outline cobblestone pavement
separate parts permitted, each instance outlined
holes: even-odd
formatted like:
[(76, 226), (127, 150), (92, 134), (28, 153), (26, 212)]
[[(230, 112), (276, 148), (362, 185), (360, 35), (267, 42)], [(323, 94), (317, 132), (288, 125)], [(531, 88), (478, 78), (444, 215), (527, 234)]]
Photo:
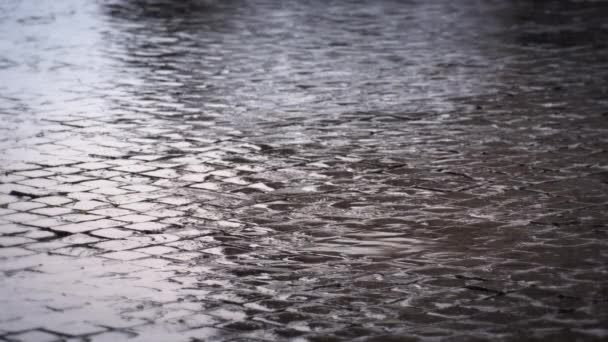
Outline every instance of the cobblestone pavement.
[(589, 1), (271, 1), (237, 1), (208, 2), (147, 0), (59, 1), (3, 0), (0, 11), (0, 341), (339, 341), (600, 340), (608, 338), (608, 164), (607, 151), (608, 133), (608, 3)]

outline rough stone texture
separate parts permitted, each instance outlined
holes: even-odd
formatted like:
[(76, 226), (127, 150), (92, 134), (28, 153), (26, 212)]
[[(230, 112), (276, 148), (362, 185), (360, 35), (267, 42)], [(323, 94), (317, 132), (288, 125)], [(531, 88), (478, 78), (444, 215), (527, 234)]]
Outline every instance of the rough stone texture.
[(29, 1), (3, 0), (0, 11), (0, 340), (13, 341), (267, 341), (552, 340), (599, 340), (608, 338), (608, 209), (608, 31), (605, 1), (296, 1)]

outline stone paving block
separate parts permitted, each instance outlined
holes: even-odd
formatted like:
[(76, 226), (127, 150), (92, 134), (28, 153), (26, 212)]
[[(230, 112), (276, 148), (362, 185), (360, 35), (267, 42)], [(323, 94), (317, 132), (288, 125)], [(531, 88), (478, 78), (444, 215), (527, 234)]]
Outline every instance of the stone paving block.
[(57, 175), (68, 175), (76, 173), (79, 173), (81, 170), (77, 168), (73, 167), (65, 166), (57, 166), (59, 167), (46, 168), (45, 170), (53, 173)]
[(158, 160), (164, 158), (164, 156), (160, 155), (139, 155), (131, 157), (133, 159), (147, 161), (151, 161)]
[(72, 209), (64, 208), (53, 207), (51, 208), (44, 208), (32, 210), (29, 211), (34, 214), (39, 214), (47, 216), (60, 216), (68, 214), (74, 211), (70, 210)]
[[(77, 195), (73, 195), (70, 193), (78, 192), (82, 192), (90, 190), (90, 187), (88, 187), (78, 184), (59, 184), (46, 188), (50, 191), (49, 195), (50, 195), (54, 193), (68, 193), (68, 197), (73, 198), (78, 198)], [(93, 195), (95, 194), (90, 194)]]
[(68, 247), (57, 248), (52, 250), (52, 253), (57, 254), (76, 257), (88, 257), (96, 255), (103, 252), (98, 249), (86, 247), (74, 246), (66, 246)]
[(115, 217), (128, 215), (133, 213), (132, 211), (120, 208), (116, 208), (112, 207), (110, 208), (106, 208), (94, 210), (90, 212), (91, 214), (110, 217)]
[(156, 169), (156, 167), (147, 165), (137, 164), (128, 164), (130, 165), (126, 165), (118, 167), (113, 168), (113, 170), (121, 171), (139, 174), (146, 172), (148, 172)]
[(1, 223), (0, 221), (0, 234), (4, 235), (20, 233), (26, 232), (30, 230), (30, 228), (26, 226), (18, 224), (5, 222), (7, 223)]
[(140, 248), (133, 251), (149, 254), (152, 255), (161, 255), (169, 253), (175, 252), (178, 250), (177, 249), (169, 247), (163, 246), (154, 246), (152, 247)]
[(133, 214), (129, 214), (131, 215), (126, 215), (114, 217), (112, 218), (115, 220), (132, 223), (142, 223), (151, 221), (156, 220), (156, 217), (147, 215)]
[(133, 194), (128, 194), (109, 197), (109, 201), (116, 205), (120, 205), (139, 202), (153, 199), (164, 196), (156, 193), (137, 193)]
[(209, 182), (205, 182), (201, 183), (198, 183), (190, 185), (190, 186), (194, 188), (207, 190), (214, 191), (221, 191), (222, 189), (221, 185), (219, 183)]
[(100, 179), (101, 180), (95, 180), (87, 181), (79, 183), (79, 185), (84, 186), (90, 189), (110, 188), (114, 188), (120, 186), (121, 184), (117, 182)]
[(182, 181), (187, 182), (198, 183), (202, 183), (206, 181), (210, 176), (209, 174), (203, 173), (189, 173), (182, 175), (179, 179)]
[(213, 232), (210, 230), (201, 228), (197, 229), (188, 229), (180, 228), (180, 229), (172, 233), (180, 237), (190, 238), (199, 237), (205, 235), (211, 234)]
[(47, 329), (58, 333), (68, 335), (75, 336), (98, 333), (102, 332), (106, 330), (105, 328), (101, 327), (85, 322), (74, 321), (68, 323), (55, 326), (48, 327)]
[(186, 219), (183, 217), (172, 217), (168, 218), (163, 218), (158, 221), (162, 223), (175, 226), (183, 227), (192, 221), (197, 221), (195, 220), (190, 219)]
[(102, 333), (91, 336), (87, 338), (87, 341), (92, 342), (112, 342), (128, 340), (133, 338), (137, 336), (136, 334), (128, 331), (109, 331), (111, 332)]
[(39, 169), (42, 167), (41, 166), (30, 163), (20, 162), (16, 162), (18, 163), (12, 163), (9, 165), (3, 165), (3, 169), (7, 171), (13, 171), (11, 172), (18, 171), (22, 171)]
[(147, 164), (150, 165), (155, 166), (164, 169), (176, 169), (182, 166), (183, 166), (183, 164), (178, 162), (172, 162), (172, 158), (166, 158), (166, 157), (161, 160), (154, 161)]
[(142, 173), (142, 175), (151, 177), (156, 178), (163, 178), (170, 179), (177, 178), (181, 175), (174, 170), (170, 169), (161, 169), (159, 170)]
[(130, 191), (139, 192), (147, 192), (156, 191), (160, 189), (159, 187), (150, 185), (142, 184), (137, 184), (133, 185), (123, 186), (122, 188)]
[(50, 170), (61, 167), (66, 167), (69, 165), (75, 164), (77, 162), (67, 159), (51, 158), (43, 161), (38, 161), (38, 165), (41, 166), (46, 167), (47, 170)]
[(0, 236), (0, 247), (16, 246), (25, 244), (35, 241), (33, 240), (25, 237), (13, 236)]
[(188, 239), (190, 240), (185, 240), (168, 243), (167, 246), (169, 246), (181, 249), (185, 251), (199, 251), (203, 249), (217, 244), (219, 242), (206, 241), (198, 239), (192, 240), (194, 239)]
[(32, 201), (42, 203), (49, 205), (56, 206), (64, 205), (68, 203), (72, 202), (72, 200), (68, 198), (59, 196), (48, 196), (50, 197), (45, 197), (37, 198)]
[(159, 269), (168, 269), (169, 267), (173, 262), (172, 261), (151, 257), (153, 258), (138, 259), (131, 261), (131, 263), (138, 266), (142, 266), (150, 268)]
[(97, 169), (99, 170), (95, 170), (84, 172), (83, 175), (85, 176), (94, 178), (99, 179), (106, 179), (112, 181), (116, 181), (111, 179), (114, 178), (119, 177), (125, 175), (123, 174), (125, 173), (112, 170), (102, 169)]
[(275, 189), (263, 183), (256, 183), (247, 186), (248, 189), (253, 189), (258, 190), (264, 192), (270, 192), (275, 191)]
[[(136, 160), (124, 159), (114, 159), (112, 160), (108, 160), (107, 163), (114, 165), (123, 166), (128, 165), (132, 165), (140, 163), (140, 162)], [(125, 147), (127, 147), (131, 146), (130, 144), (126, 144)]]
[(164, 205), (162, 204), (151, 202), (134, 202), (136, 203), (131, 203), (120, 205), (121, 210), (122, 209), (126, 209), (131, 210), (138, 212), (143, 212), (160, 209), (164, 207)]
[(53, 174), (54, 173), (47, 170), (43, 170), (39, 169), (40, 170), (26, 171), (14, 173), (17, 175), (32, 178), (45, 177), (52, 176)]
[(101, 229), (93, 231), (92, 230), (89, 234), (97, 236), (104, 238), (115, 239), (120, 239), (128, 237), (134, 234), (134, 232), (130, 230), (113, 228), (108, 228), (104, 229)]
[(26, 223), (43, 219), (47, 218), (45, 216), (27, 213), (13, 213), (15, 214), (11, 214), (3, 216), (2, 215), (2, 220), (8, 221), (16, 223)]
[(33, 230), (20, 235), (26, 238), (35, 239), (37, 240), (42, 239), (47, 239), (55, 236), (54, 232), (39, 230)]
[(64, 225), (67, 223), (66, 222), (58, 218), (52, 217), (48, 218), (43, 218), (31, 221), (26, 222), (27, 225), (30, 226), (45, 228), (50, 228), (58, 226)]
[(192, 214), (192, 216), (209, 220), (218, 220), (222, 219), (223, 215), (216, 210), (209, 206), (205, 208), (203, 207), (193, 207), (187, 208), (181, 207), (178, 209), (183, 210), (193, 213)]
[[(13, 174), (0, 174), (0, 183), (15, 183), (26, 178), (26, 177)], [(0, 201), (0, 205), (2, 203), (1, 199)]]
[(231, 169), (225, 169), (221, 170), (216, 170), (209, 173), (210, 175), (221, 178), (230, 178), (235, 177), (238, 175), (237, 172)]
[(145, 310), (130, 312), (128, 315), (132, 317), (149, 320), (150, 321), (167, 321), (188, 315), (192, 315), (194, 313), (189, 310), (167, 310), (163, 308), (153, 308)]
[[(153, 180), (147, 177), (143, 177), (138, 175), (128, 174), (122, 174), (122, 175), (115, 177), (110, 178), (111, 181), (114, 181), (119, 182), (124, 184), (137, 185), (150, 185), (150, 183), (153, 183)], [(126, 188), (129, 186), (125, 185), (120, 188), (131, 190), (135, 192), (139, 192), (139, 191)]]
[(89, 187), (85, 187), (85, 189), (77, 190), (72, 190), (76, 192), (74, 192), (68, 193), (68, 197), (81, 201), (93, 201), (93, 200), (102, 202), (106, 203), (110, 203), (109, 202), (105, 196), (101, 194), (97, 194), (88, 192), (85, 192), (91, 189)]
[(101, 239), (94, 237), (91, 236), (86, 234), (78, 233), (79, 234), (74, 234), (61, 238), (59, 241), (63, 242), (67, 244), (76, 245), (89, 244), (97, 242), (101, 240)]
[(197, 160), (192, 163), (188, 163), (184, 168), (185, 170), (190, 171), (197, 174), (202, 174), (207, 173), (213, 171), (215, 171), (215, 168), (209, 165), (205, 165), (199, 160)]
[(119, 252), (115, 252), (103, 254), (101, 256), (106, 258), (118, 260), (127, 261), (144, 258), (150, 256), (147, 254), (130, 251), (117, 251)]
[[(139, 335), (131, 340), (136, 341), (141, 341), (156, 342), (165, 341), (175, 335), (175, 328), (171, 329), (166, 327), (143, 326), (133, 331)], [(181, 341), (214, 341), (214, 337), (221, 335), (221, 332), (217, 329), (210, 327), (202, 327), (204, 328), (193, 329), (181, 332), (178, 334)]]
[[(22, 332), (33, 329), (31, 323), (24, 320), (20, 317), (12, 317), (7, 320), (3, 320), (1, 323), (1, 330), (11, 333), (17, 333)], [(6, 341), (11, 341), (7, 339)]]
[(19, 181), (18, 184), (19, 184), (32, 187), (37, 188), (47, 189), (58, 184), (60, 184), (56, 181), (51, 179), (43, 178), (33, 178), (35, 179), (30, 179)]
[(130, 191), (119, 188), (101, 188), (90, 191), (93, 193), (111, 196), (117, 195), (121, 195), (129, 193)]
[(162, 234), (158, 233), (146, 233), (148, 234), (138, 236), (134, 236), (127, 238), (130, 240), (141, 241), (147, 244), (165, 244), (171, 242), (176, 241), (180, 239), (180, 237), (176, 235), (163, 233)]
[(58, 335), (43, 331), (39, 330), (32, 330), (24, 333), (16, 334), (9, 335), (8, 337), (11, 341), (30, 342), (47, 342), (58, 341), (62, 338)]
[(95, 200), (83, 200), (85, 201), (80, 201), (76, 202), (71, 205), (72, 208), (77, 210), (88, 211), (102, 207), (109, 205), (107, 203)]
[(0, 216), (7, 215), (13, 213), (17, 212), (14, 210), (4, 208), (0, 208)]
[(162, 209), (158, 209), (160, 210), (146, 211), (143, 214), (153, 216), (159, 218), (178, 217), (182, 217), (186, 214), (182, 211), (178, 210)]
[(43, 252), (47, 252), (61, 248), (66, 246), (66, 243), (63, 243), (59, 241), (49, 241), (47, 242), (41, 242), (28, 244), (28, 245), (23, 247), (27, 249), (28, 250), (33, 251), (39, 253)]
[(112, 240), (98, 243), (93, 246), (96, 248), (111, 251), (119, 251), (132, 249), (144, 246), (141, 242), (134, 241), (132, 240), (118, 239), (116, 240)]
[(216, 226), (226, 228), (240, 228), (244, 226), (244, 224), (239, 222), (224, 220), (218, 220), (220, 221), (215, 221), (210, 223), (210, 226)]
[(7, 208), (12, 210), (21, 211), (28, 211), (39, 208), (45, 207), (46, 205), (41, 203), (29, 202), (22, 201), (18, 202), (15, 202), (8, 204)]
[(69, 234), (81, 233), (97, 229), (99, 228), (83, 223), (73, 223), (71, 224), (58, 225), (50, 227), (53, 231), (58, 232), (71, 233)]
[(0, 194), (0, 205), (4, 205), (6, 204), (15, 202), (19, 201), (19, 198), (14, 196), (2, 194)]
[[(81, 175), (60, 175), (62, 176), (57, 176), (53, 178), (51, 178), (55, 180), (62, 183), (77, 183), (89, 180), (93, 180), (94, 178)], [(88, 189), (90, 187), (84, 187)]]
[(176, 206), (185, 205), (193, 202), (193, 200), (189, 198), (185, 197), (167, 196), (169, 197), (163, 197), (155, 200), (158, 202)]
[(201, 257), (201, 253), (191, 252), (182, 252), (178, 253), (174, 253), (168, 254), (163, 255), (163, 257), (174, 260), (183, 261), (188, 261), (197, 258)]
[(130, 224), (123, 227), (125, 228), (138, 231), (145, 232), (158, 232), (162, 231), (168, 227), (170, 226), (167, 224), (160, 223), (156, 222), (140, 222), (138, 223)]
[(73, 214), (69, 214), (60, 216), (62, 220), (66, 222), (80, 223), (90, 221), (94, 221), (99, 220), (103, 218), (103, 216), (88, 214), (80, 214), (77, 213)]
[(87, 163), (77, 164), (73, 166), (76, 167), (87, 170), (95, 170), (109, 168), (113, 166), (102, 162), (89, 162), (91, 163)]

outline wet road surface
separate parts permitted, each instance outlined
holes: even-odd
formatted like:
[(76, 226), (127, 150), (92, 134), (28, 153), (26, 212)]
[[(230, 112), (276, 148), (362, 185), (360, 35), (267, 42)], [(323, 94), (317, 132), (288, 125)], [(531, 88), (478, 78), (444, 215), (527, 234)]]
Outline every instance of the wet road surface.
[(0, 2), (0, 333), (1, 341), (341, 341), (600, 340), (608, 338), (608, 156), (608, 43), (607, 3), (590, 1), (300, 1), (171, 1), (153, 0), (61, 1), (7, 0)]

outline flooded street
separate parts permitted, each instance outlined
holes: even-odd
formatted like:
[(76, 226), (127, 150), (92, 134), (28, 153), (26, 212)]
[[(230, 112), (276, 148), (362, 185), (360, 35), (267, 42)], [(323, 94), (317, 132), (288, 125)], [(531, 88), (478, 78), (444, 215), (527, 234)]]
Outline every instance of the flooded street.
[(608, 337), (608, 1), (467, 1), (439, 1), (107, 0), (81, 1), (4, 0), (0, 2), (0, 341), (232, 341), (332, 342), (337, 341), (601, 341)]

